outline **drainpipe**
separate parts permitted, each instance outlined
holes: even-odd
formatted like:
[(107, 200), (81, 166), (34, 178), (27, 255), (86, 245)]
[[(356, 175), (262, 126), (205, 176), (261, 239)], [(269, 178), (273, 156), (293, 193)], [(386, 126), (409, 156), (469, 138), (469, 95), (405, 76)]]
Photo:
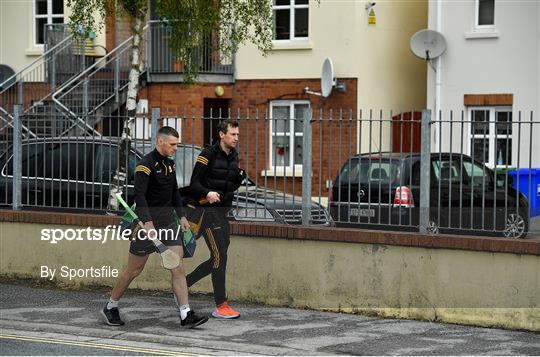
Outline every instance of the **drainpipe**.
[[(436, 60), (436, 72), (435, 95), (435, 112), (433, 113), (436, 121), (438, 119), (442, 106), (441, 86), (442, 70), (442, 56), (439, 56)], [(436, 30), (440, 33), (442, 33), (442, 12), (443, 0), (437, 0), (437, 19)], [(434, 147), (436, 150), (437, 144), (441, 145), (437, 141), (439, 137), (440, 125), (435, 125), (435, 129), (434, 134), (435, 134), (434, 141)]]

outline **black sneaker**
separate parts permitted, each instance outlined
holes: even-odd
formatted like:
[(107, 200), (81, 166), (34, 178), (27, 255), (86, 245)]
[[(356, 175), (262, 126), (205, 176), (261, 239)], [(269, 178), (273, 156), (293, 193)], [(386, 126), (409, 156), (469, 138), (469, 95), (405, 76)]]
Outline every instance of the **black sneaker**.
[(186, 318), (182, 320), (181, 321), (181, 326), (185, 327), (186, 328), (193, 328), (202, 324), (208, 321), (209, 318), (206, 316), (199, 316), (194, 313), (194, 311), (190, 310), (187, 314)]
[(101, 312), (102, 316), (105, 318), (107, 325), (114, 326), (121, 326), (125, 324), (120, 318), (119, 312), (118, 308), (107, 309), (106, 305), (103, 310)]

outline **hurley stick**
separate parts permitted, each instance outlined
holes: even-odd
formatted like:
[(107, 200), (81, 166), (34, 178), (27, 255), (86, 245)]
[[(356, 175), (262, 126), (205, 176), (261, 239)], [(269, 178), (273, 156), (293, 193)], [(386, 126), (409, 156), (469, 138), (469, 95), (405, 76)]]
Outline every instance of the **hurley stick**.
[[(169, 249), (158, 239), (151, 239), (146, 237), (154, 244), (158, 251), (160, 255), (163, 268), (171, 270), (179, 266), (181, 262), (180, 257), (174, 252)], [(144, 229), (143, 223), (141, 222), (136, 214), (128, 205), (123, 199), (120, 193), (118, 193), (115, 195), (118, 201), (126, 210), (137, 222), (140, 227)]]

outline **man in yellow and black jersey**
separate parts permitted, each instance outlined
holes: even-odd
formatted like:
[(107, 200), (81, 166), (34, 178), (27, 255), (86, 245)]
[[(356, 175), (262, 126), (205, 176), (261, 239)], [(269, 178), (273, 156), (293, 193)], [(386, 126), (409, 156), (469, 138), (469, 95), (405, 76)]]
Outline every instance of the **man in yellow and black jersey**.
[[(136, 167), (135, 172), (135, 195), (136, 211), (147, 235), (143, 238), (159, 239), (171, 250), (183, 258), (182, 234), (178, 234), (178, 229), (185, 231), (189, 228), (189, 224), (183, 212), (182, 201), (177, 185), (174, 158), (179, 140), (179, 134), (175, 129), (166, 126), (159, 129), (157, 135), (157, 143), (155, 149), (143, 157)], [(150, 254), (156, 251), (155, 245), (148, 239), (136, 239), (131, 242), (127, 265), (120, 275), (112, 291), (110, 299), (102, 312), (107, 324), (116, 326), (124, 324), (119, 315), (118, 302), (134, 278), (138, 276), (144, 268)], [(171, 270), (171, 281), (172, 289), (178, 303), (181, 321), (181, 326), (192, 328), (207, 321), (208, 317), (198, 316), (190, 309), (184, 267), (181, 265)], [(176, 218), (180, 216), (180, 227), (177, 226)], [(161, 234), (172, 232), (175, 234)]]
[(238, 142), (239, 130), (237, 120), (228, 119), (218, 124), (218, 131), (220, 140), (210, 147), (204, 149), (198, 157), (192, 175), (190, 183), (190, 196), (192, 204), (196, 206), (195, 210), (199, 218), (200, 229), (210, 252), (210, 258), (201, 264), (187, 276), (187, 285), (191, 286), (204, 277), (211, 274), (216, 308), (211, 314), (217, 318), (238, 318), (241, 314), (229, 306), (226, 294), (225, 281), (227, 258), (227, 252), (230, 241), (230, 232), (227, 214), (232, 204), (234, 193), (245, 177), (244, 171), (239, 169), (238, 153), (236, 149)]

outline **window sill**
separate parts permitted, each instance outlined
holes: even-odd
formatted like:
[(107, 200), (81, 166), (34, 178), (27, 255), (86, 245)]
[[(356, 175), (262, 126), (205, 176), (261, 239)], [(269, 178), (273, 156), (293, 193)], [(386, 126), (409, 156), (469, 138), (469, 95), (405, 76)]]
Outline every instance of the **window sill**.
[(465, 38), (468, 39), (479, 39), (498, 38), (499, 36), (499, 32), (495, 29), (491, 29), (489, 30), (479, 30), (467, 32), (465, 34)]
[(43, 48), (28, 48), (30, 49), (26, 49), (25, 54), (28, 56), (39, 56), (43, 55), (44, 51)]
[(282, 167), (276, 167), (278, 168), (273, 168), (266, 170), (262, 170), (260, 174), (262, 175), (260, 176), (273, 177), (302, 177), (302, 169), (300, 168), (295, 168), (293, 173), (293, 169), (289, 167), (286, 168)]
[(309, 40), (294, 40), (290, 41), (273, 41), (272, 44), (272, 50), (309, 50), (313, 49), (313, 43)]

